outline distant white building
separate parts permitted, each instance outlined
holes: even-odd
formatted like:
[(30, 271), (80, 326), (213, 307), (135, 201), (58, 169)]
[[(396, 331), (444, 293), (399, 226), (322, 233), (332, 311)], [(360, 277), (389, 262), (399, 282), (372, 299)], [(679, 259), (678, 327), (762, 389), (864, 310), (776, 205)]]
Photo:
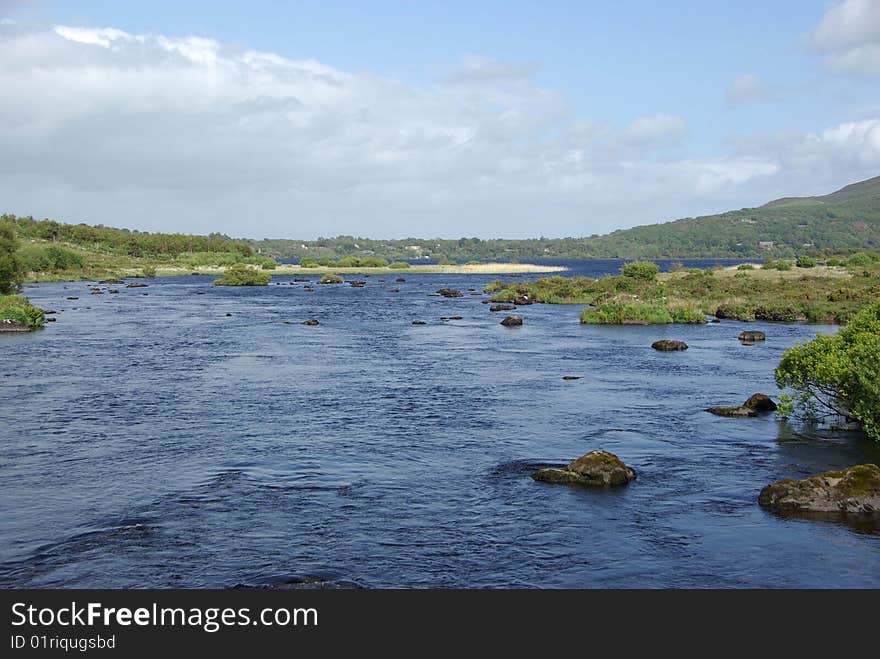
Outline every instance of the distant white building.
[(774, 241), (759, 241), (758, 246), (760, 249), (765, 250), (772, 249), (774, 246)]

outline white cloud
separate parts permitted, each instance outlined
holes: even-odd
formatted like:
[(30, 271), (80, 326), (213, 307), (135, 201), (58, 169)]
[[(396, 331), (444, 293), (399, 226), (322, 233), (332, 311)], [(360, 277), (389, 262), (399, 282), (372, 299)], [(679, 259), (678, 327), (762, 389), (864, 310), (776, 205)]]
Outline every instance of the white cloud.
[(836, 71), (844, 73), (866, 75), (880, 75), (880, 3), (875, 0), (844, 0), (830, 7), (823, 17), (819, 25), (810, 36), (813, 45), (827, 54), (829, 67)]
[(821, 162), (838, 176), (856, 176), (876, 163), (877, 127), (868, 121), (790, 138), (785, 145), (726, 157), (677, 159), (662, 149), (685, 139), (688, 124), (681, 116), (650, 113), (617, 125), (576, 116), (562, 95), (538, 86), (524, 68), (470, 57), (459, 73), (421, 87), (389, 78), (345, 72), (313, 60), (291, 60), (275, 54), (234, 48), (210, 39), (135, 35), (111, 28), (27, 28), (11, 23), (0, 25), (0, 210), (152, 230), (224, 231), (233, 235), (305, 237), (343, 233), (383, 236), (422, 235), (584, 235), (630, 225), (740, 205), (744, 197), (760, 203), (783, 179), (803, 186), (787, 192), (809, 192), (803, 181), (825, 180)]
[(726, 92), (726, 99), (728, 104), (732, 105), (736, 105), (754, 101), (766, 100), (772, 97), (771, 91), (768, 85), (758, 76), (754, 74), (743, 74), (736, 77), (729, 86)]
[(681, 117), (665, 114), (656, 114), (658, 115), (637, 118), (623, 131), (623, 142), (633, 146), (657, 147), (669, 145), (679, 142), (685, 135), (687, 128), (685, 120)]

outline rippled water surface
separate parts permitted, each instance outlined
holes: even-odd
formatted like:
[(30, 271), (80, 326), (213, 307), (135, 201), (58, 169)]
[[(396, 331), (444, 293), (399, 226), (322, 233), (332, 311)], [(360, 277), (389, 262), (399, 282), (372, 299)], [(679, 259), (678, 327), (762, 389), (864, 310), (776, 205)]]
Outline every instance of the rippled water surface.
[[(0, 337), (0, 585), (20, 587), (225, 587), (239, 585), (294, 585), (402, 587), (880, 587), (880, 534), (855, 524), (778, 517), (756, 506), (758, 490), (772, 480), (880, 460), (878, 448), (854, 434), (799, 433), (772, 418), (724, 419), (702, 411), (707, 405), (739, 403), (756, 391), (776, 394), (772, 371), (784, 348), (831, 328), (798, 324), (748, 324), (767, 333), (767, 342), (746, 348), (737, 341), (740, 323), (666, 327), (597, 327), (578, 324), (578, 306), (521, 306), (524, 326), (507, 330), (478, 293), (492, 277), (406, 274), (404, 284), (387, 275), (363, 277), (366, 287), (316, 286), (312, 294), (286, 276), (267, 288), (212, 288), (210, 276), (149, 280), (149, 288), (119, 288), (119, 294), (90, 295), (87, 283), (42, 284), (25, 291), (36, 304), (60, 312), (43, 332)], [(563, 463), (597, 447), (613, 451), (639, 472), (639, 478), (626, 488), (598, 492), (535, 482), (529, 476), (539, 465)], [(649, 345), (658, 338), (683, 338), (691, 347), (684, 353), (657, 353)], [(456, 300), (429, 295), (445, 285), (466, 292)], [(321, 321), (316, 328), (301, 325), (307, 317)]]

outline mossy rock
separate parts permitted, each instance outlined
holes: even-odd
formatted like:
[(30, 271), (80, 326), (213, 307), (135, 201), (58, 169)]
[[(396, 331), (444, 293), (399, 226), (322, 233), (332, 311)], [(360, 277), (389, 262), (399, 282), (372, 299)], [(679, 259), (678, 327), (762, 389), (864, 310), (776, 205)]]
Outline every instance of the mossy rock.
[(858, 513), (880, 515), (880, 467), (874, 464), (861, 464), (842, 470), (825, 472), (802, 479), (782, 479), (762, 488), (758, 500), (760, 505), (779, 512), (821, 512)]
[(683, 351), (688, 349), (688, 345), (684, 341), (664, 339), (665, 340), (659, 340), (652, 343), (652, 348), (659, 351)]
[(624, 485), (637, 478), (636, 471), (629, 467), (617, 456), (609, 452), (601, 450), (595, 450), (571, 462), (564, 468), (548, 468), (537, 471), (532, 477), (537, 481), (578, 485), (594, 487), (606, 487)]

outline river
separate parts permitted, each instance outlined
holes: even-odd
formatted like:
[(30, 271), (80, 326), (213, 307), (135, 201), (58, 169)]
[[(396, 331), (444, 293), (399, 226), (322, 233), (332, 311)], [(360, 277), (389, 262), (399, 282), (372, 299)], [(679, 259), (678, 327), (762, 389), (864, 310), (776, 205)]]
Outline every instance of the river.
[[(778, 516), (757, 506), (758, 491), (771, 481), (867, 462), (880, 463), (880, 448), (856, 433), (810, 431), (772, 418), (728, 419), (707, 414), (707, 406), (739, 404), (755, 391), (777, 395), (772, 373), (784, 348), (835, 328), (802, 324), (749, 323), (768, 334), (767, 342), (743, 347), (736, 338), (746, 324), (728, 321), (700, 326), (580, 326), (577, 306), (534, 305), (520, 308), (524, 326), (508, 330), (477, 294), (492, 277), (469, 275), (408, 275), (402, 284), (393, 275), (360, 277), (366, 286), (316, 285), (311, 293), (287, 276), (261, 288), (211, 287), (211, 277), (190, 276), (147, 280), (148, 288), (117, 287), (119, 294), (90, 295), (87, 282), (38, 284), (24, 291), (36, 305), (59, 312), (44, 331), (0, 337), (0, 538), (0, 587), (539, 587), (543, 588), (642, 587), (880, 587), (880, 535), (874, 527)], [(561, 464), (599, 447), (613, 452), (638, 471), (638, 479), (625, 488), (597, 491), (534, 482), (529, 475), (542, 464)], [(569, 274), (598, 274), (617, 270), (621, 262), (575, 262)], [(691, 348), (681, 353), (656, 353), (649, 345), (659, 338), (683, 339)], [(430, 295), (443, 286), (466, 293), (455, 300)]]

